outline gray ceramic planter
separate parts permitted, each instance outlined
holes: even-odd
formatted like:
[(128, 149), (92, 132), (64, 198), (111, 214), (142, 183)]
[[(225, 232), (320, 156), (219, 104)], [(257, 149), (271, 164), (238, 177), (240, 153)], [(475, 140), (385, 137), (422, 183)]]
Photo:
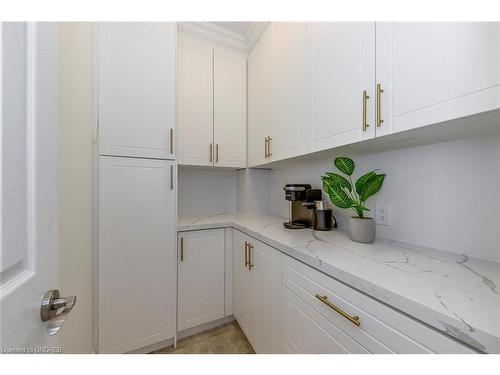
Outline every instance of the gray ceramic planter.
[(351, 217), (349, 220), (349, 226), (348, 231), (349, 237), (352, 241), (364, 243), (370, 243), (374, 242), (375, 238), (375, 221), (371, 218), (365, 218)]

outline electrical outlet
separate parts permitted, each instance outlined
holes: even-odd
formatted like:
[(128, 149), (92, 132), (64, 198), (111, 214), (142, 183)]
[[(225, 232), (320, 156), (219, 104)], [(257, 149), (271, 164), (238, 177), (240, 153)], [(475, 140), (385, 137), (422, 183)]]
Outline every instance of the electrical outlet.
[(390, 214), (389, 205), (388, 205), (380, 203), (376, 204), (376, 224), (380, 225), (389, 226), (390, 224)]

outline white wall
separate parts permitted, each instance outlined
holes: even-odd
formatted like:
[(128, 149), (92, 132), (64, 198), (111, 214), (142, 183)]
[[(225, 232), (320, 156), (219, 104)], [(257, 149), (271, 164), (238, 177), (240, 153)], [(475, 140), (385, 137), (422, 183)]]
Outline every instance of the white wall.
[(239, 213), (250, 214), (270, 214), (270, 179), (272, 171), (268, 169), (245, 169), (237, 172), (238, 180), (238, 199), (237, 210)]
[[(379, 169), (387, 174), (382, 190), (370, 200), (368, 206), (373, 209), (377, 201), (390, 206), (391, 225), (387, 227), (377, 225), (377, 236), (482, 258), (500, 261), (500, 133), (497, 133), (454, 141), (376, 154), (355, 158), (356, 166), (355, 175), (359, 176), (373, 169)], [(325, 172), (334, 170), (332, 153), (331, 158), (308, 162), (297, 162), (290, 166), (272, 170), (271, 181), (271, 214), (287, 216), (288, 203), (284, 200), (282, 187), (287, 183), (310, 183), (314, 187), (321, 188), (320, 176)], [(346, 219), (353, 214), (349, 211), (335, 208), (334, 214), (340, 222), (340, 226), (346, 228)]]
[(60, 152), (59, 181), (59, 288), (63, 296), (77, 295), (77, 302), (60, 332), (60, 342), (64, 353), (91, 353), (93, 348), (93, 193), (92, 96), (92, 26), (88, 23), (60, 23), (60, 56), (59, 60), (60, 72), (60, 99), (59, 148)]
[(214, 215), (222, 213), (229, 213), (236, 212), (237, 206), (237, 175), (235, 171), (228, 169), (192, 167), (180, 166), (178, 169), (178, 217), (186, 217), (202, 215)]

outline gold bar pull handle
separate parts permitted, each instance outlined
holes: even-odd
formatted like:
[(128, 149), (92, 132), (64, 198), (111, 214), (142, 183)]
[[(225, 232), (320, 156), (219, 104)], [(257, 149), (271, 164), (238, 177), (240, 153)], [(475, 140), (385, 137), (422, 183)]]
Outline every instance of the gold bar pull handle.
[(265, 137), (265, 158), (269, 157), (268, 156), (268, 139), (269, 138)]
[(328, 306), (347, 319), (357, 326), (360, 326), (359, 316), (352, 316), (348, 314), (338, 307), (329, 301), (328, 302), (328, 298), (326, 295), (322, 296), (319, 294), (315, 294), (315, 297), (322, 302)]
[(366, 128), (370, 126), (369, 125), (367, 122), (367, 101), (369, 98), (369, 97), (366, 90), (363, 90), (362, 101), (362, 130), (365, 131), (368, 129)]
[(173, 190), (174, 188), (174, 181), (173, 164), (171, 164), (170, 167), (170, 190)]
[(214, 144), (210, 143), (209, 148), (209, 161), (212, 162), (213, 162), (213, 145)]
[(180, 261), (182, 262), (184, 259), (184, 241), (183, 237), (181, 237), (180, 246)]
[(268, 157), (271, 157), (272, 156), (271, 149), (272, 141), (272, 137), (270, 136), (268, 136)]
[(248, 245), (249, 245), (247, 241), (245, 241), (245, 263), (244, 261), (245, 269), (248, 265)]
[(174, 152), (174, 147), (173, 142), (174, 144), (173, 137), (173, 128), (170, 128), (170, 154), (173, 154)]
[(381, 111), (381, 95), (384, 91), (381, 87), (381, 83), (377, 83), (376, 88), (376, 126), (379, 128), (384, 121), (382, 118)]
[(215, 162), (218, 163), (219, 161), (219, 146), (220, 145), (216, 144), (216, 151)]
[(251, 255), (251, 251), (253, 248), (253, 244), (252, 246), (249, 242), (248, 245), (248, 270), (250, 270), (255, 266), (252, 263)]

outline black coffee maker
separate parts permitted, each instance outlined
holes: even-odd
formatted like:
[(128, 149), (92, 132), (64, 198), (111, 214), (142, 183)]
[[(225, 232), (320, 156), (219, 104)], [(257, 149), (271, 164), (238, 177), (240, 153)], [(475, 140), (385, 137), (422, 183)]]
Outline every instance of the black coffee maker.
[(314, 223), (314, 215), (315, 201), (322, 201), (322, 193), (320, 189), (312, 189), (311, 185), (307, 184), (288, 184), (284, 186), (285, 198), (290, 202), (289, 215), (289, 221), (282, 224), (289, 229), (300, 229), (313, 227)]

